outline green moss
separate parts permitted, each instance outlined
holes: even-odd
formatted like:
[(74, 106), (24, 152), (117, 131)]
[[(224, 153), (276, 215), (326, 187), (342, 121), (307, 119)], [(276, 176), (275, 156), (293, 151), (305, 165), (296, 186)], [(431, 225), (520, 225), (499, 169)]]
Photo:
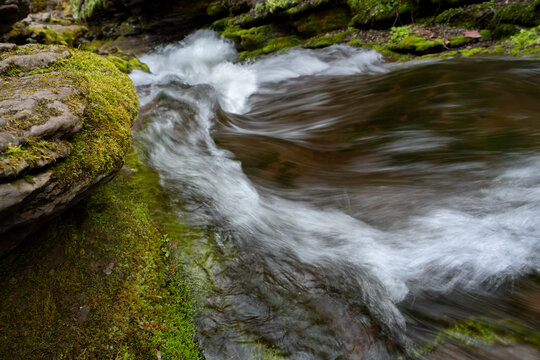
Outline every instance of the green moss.
[(28, 139), (24, 144), (14, 147), (8, 149), (4, 155), (0, 155), (0, 175), (14, 177), (18, 177), (24, 174), (24, 172), (46, 165), (54, 164), (59, 158), (63, 158), (69, 154), (72, 145), (65, 141), (51, 141), (39, 139)]
[(391, 46), (391, 50), (401, 53), (423, 54), (427, 53), (440, 51), (443, 47), (442, 46), (442, 41), (427, 40), (427, 39), (421, 37), (410, 35), (402, 39), (398, 44)]
[(411, 35), (413, 30), (411, 26), (407, 25), (403, 26), (397, 27), (392, 27), (391, 29), (391, 33), (390, 42), (394, 43), (398, 43), (407, 37)]
[(488, 29), (491, 33), (490, 39), (499, 39), (507, 37), (519, 30), (518, 26), (536, 26), (540, 24), (540, 0), (530, 0), (517, 3), (508, 4), (501, 2), (497, 2), (491, 1), (465, 8), (451, 8), (438, 15), (435, 20), (436, 22), (458, 27), (473, 29)]
[(426, 355), (432, 352), (439, 347), (444, 346), (449, 343), (462, 347), (478, 346), (482, 347), (496, 345), (530, 344), (539, 348), (540, 342), (540, 338), (532, 329), (507, 319), (499, 320), (493, 320), (485, 318), (471, 318), (471, 319), (460, 322), (440, 332), (432, 342), (417, 351), (417, 355)]
[(504, 23), (517, 24), (528, 26), (535, 26), (540, 25), (540, 12), (538, 9), (540, 6), (540, 1), (536, 0), (532, 1), (527, 1), (523, 3), (519, 4), (514, 3), (506, 4), (505, 5), (496, 10), (497, 21)]
[[(163, 359), (198, 359), (202, 357), (197, 345), (193, 340), (195, 331), (192, 317), (194, 311), (189, 284), (179, 264), (163, 255), (176, 241), (163, 232), (151, 216), (151, 207), (161, 195), (156, 175), (149, 176), (149, 170), (122, 172), (117, 178), (97, 191), (92, 197), (50, 224), (31, 239), (29, 244), (8, 255), (0, 263), (0, 343), (0, 358), (42, 358), (113, 359), (155, 359), (159, 350)], [(135, 156), (130, 156), (129, 167), (145, 169)], [(146, 187), (139, 186), (144, 180)]]
[(419, 57), (418, 59), (426, 59), (431, 58), (431, 59), (435, 58), (440, 59), (446, 59), (457, 55), (460, 53), (457, 51), (446, 51), (446, 52), (434, 54), (430, 54)]
[(71, 11), (75, 19), (86, 19), (92, 16), (95, 10), (102, 8), (106, 8), (109, 3), (105, 0), (69, 0)]
[(107, 48), (113, 43), (113, 39), (109, 38), (105, 38), (107, 39), (99, 39), (101, 40), (95, 39), (82, 43), (79, 47), (80, 51), (81, 50), (89, 51), (98, 53), (97, 52), (101, 51), (105, 48)]
[[(80, 109), (85, 108), (82, 117), (83, 129), (75, 134), (71, 140), (72, 152), (65, 160), (56, 164), (53, 169), (55, 176), (65, 184), (72, 186), (88, 184), (102, 174), (108, 174), (121, 166), (126, 152), (129, 148), (131, 143), (131, 123), (136, 118), (138, 110), (138, 98), (133, 85), (129, 77), (118, 70), (114, 64), (100, 56), (89, 52), (85, 52), (71, 49), (69, 58), (58, 60), (53, 66), (30, 73), (43, 73), (43, 75), (34, 79), (31, 88), (26, 91), (37, 91), (50, 88), (54, 90), (59, 82), (71, 85), (82, 91), (62, 101), (71, 109), (74, 114), (80, 113)], [(21, 47), (17, 54), (27, 51), (39, 51), (50, 48), (43, 46)], [(58, 47), (56, 51), (67, 51), (62, 47)]]
[(240, 39), (240, 43), (243, 48), (248, 50), (258, 48), (263, 46), (264, 42), (268, 40), (270, 36), (274, 34), (275, 30), (273, 25), (263, 25), (265, 26), (255, 27), (246, 30), (242, 30), (238, 32)]
[(474, 48), (470, 49), (464, 49), (459, 52), (463, 57), (467, 57), (471, 56), (476, 55), (483, 51), (483, 49), (481, 48)]
[(242, 34), (244, 34), (246, 31), (238, 25), (234, 25), (230, 23), (229, 22), (221, 33), (222, 36), (227, 38), (231, 40), (236, 43), (240, 43)]
[(351, 16), (349, 10), (344, 8), (331, 8), (325, 10), (312, 13), (292, 23), (293, 25), (300, 34), (305, 37), (310, 37), (319, 34), (340, 29), (347, 28)]
[(509, 37), (509, 36), (513, 35), (519, 31), (519, 27), (517, 25), (513, 24), (505, 24), (503, 23), (491, 29), (491, 37), (493, 40), (497, 40)]
[(390, 0), (347, 0), (348, 5), (352, 10), (354, 15), (351, 22), (356, 27), (362, 28), (368, 26), (375, 26), (379, 23), (383, 23), (393, 21), (399, 18), (400, 14), (406, 14), (416, 10), (419, 8), (419, 2), (412, 0), (404, 0), (400, 1)]
[(59, 44), (73, 47), (78, 38), (84, 35), (88, 30), (84, 27), (79, 25), (65, 26), (60, 30), (57, 31), (49, 27), (26, 27), (23, 33), (17, 34), (18, 37), (24, 36), (33, 42), (50, 45), (53, 44)]
[(493, 37), (491, 31), (487, 29), (483, 29), (479, 31), (481, 35), (483, 40), (492, 40)]
[(300, 1), (301, 0), (266, 0), (265, 8), (266, 10), (267, 11), (271, 13), (275, 13), (297, 5)]
[(518, 33), (510, 38), (506, 43), (511, 48), (510, 53), (512, 55), (518, 55), (526, 52), (528, 53), (532, 53), (540, 51), (540, 26), (529, 29), (523, 29)]
[(36, 13), (38, 12), (45, 11), (47, 7), (47, 0), (31, 0), (30, 2), (32, 6), (32, 12)]
[(359, 39), (354, 39), (348, 42), (347, 41), (347, 45), (355, 47), (365, 47), (366, 45), (367, 44), (363, 41)]
[(111, 55), (107, 55), (107, 59), (113, 63), (118, 69), (124, 73), (128, 74), (134, 70), (139, 70), (149, 72), (148, 66), (140, 61), (137, 57), (128, 58), (126, 59), (119, 56)]
[(490, 51), (491, 54), (496, 55), (504, 55), (506, 52), (505, 48), (501, 45), (496, 45), (498, 46), (494, 46)]
[(71, 155), (57, 166), (55, 170), (56, 176), (73, 185), (89, 181), (101, 173), (107, 173), (121, 165), (126, 152), (131, 142), (131, 134), (130, 127), (137, 114), (138, 108), (138, 99), (134, 88), (129, 78), (118, 70), (112, 63), (97, 55), (87, 52), (72, 50), (69, 58), (60, 60), (51, 67), (49, 71), (60, 74), (80, 88), (86, 89), (87, 93), (83, 96), (79, 95), (67, 100), (69, 106), (77, 107), (83, 104), (87, 105), (83, 115), (83, 129), (75, 135), (72, 140), (73, 150)]
[(328, 4), (331, 0), (310, 0), (308, 1), (300, 1), (299, 3), (292, 6), (283, 11), (283, 14), (287, 15), (291, 17), (297, 17), (298, 15), (312, 11), (320, 7), (321, 5)]
[(285, 52), (290, 49), (301, 45), (302, 41), (297, 37), (292, 35), (290, 36), (285, 36), (273, 38), (266, 42), (263, 47), (253, 51), (246, 51), (239, 54), (239, 59), (251, 59), (256, 57), (262, 55), (273, 53), (280, 53)]
[(330, 34), (325, 34), (308, 39), (304, 44), (305, 47), (312, 48), (317, 48), (329, 46), (334, 44), (343, 43), (350, 35), (350, 31), (341, 32)]
[(469, 43), (470, 41), (470, 39), (464, 36), (458, 36), (456, 37), (450, 38), (449, 41), (448, 46), (452, 48), (459, 47), (461, 47)]
[(453, 26), (467, 28), (474, 28), (476, 25), (475, 12), (469, 11), (465, 9), (461, 8), (452, 8), (445, 11), (438, 15), (434, 20), (438, 23), (442, 23)]

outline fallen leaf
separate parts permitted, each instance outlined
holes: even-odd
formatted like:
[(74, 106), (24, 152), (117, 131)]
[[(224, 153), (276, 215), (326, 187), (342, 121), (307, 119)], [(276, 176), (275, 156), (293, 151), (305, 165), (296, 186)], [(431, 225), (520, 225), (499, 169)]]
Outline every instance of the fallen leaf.
[(473, 30), (469, 31), (465, 31), (464, 36), (465, 36), (469, 38), (477, 39), (482, 37), (478, 30)]

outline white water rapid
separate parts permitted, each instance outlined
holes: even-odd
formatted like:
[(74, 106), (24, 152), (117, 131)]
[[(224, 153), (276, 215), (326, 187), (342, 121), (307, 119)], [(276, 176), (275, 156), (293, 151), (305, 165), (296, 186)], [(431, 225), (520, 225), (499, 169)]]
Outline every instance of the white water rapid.
[[(449, 184), (466, 181), (464, 175), (448, 181), (454, 174), (484, 175), (486, 179), (474, 178), (469, 186), (438, 196), (434, 186), (423, 186), (421, 181), (399, 189), (400, 195), (394, 195), (398, 185), (373, 186), (373, 192), (343, 196), (348, 204), (340, 206), (321, 195), (316, 201), (289, 195), (291, 190), (271, 189), (247, 176), (241, 163), (230, 150), (216, 144), (214, 134), (219, 112), (233, 120), (223, 125), (229, 133), (266, 137), (276, 141), (291, 141), (301, 145), (307, 143), (310, 134), (318, 134), (332, 128), (339, 120), (339, 116), (314, 119), (312, 123), (282, 123), (282, 127), (264, 129), (264, 123), (249, 129), (233, 119), (244, 116), (256, 119), (259, 114), (273, 110), (254, 108), (253, 95), (262, 100), (267, 95), (282, 100), (285, 108), (288, 100), (287, 82), (313, 78), (368, 77), (398, 71), (385, 64), (378, 53), (344, 46), (334, 46), (319, 50), (297, 50), (246, 63), (237, 62), (234, 46), (209, 31), (199, 31), (180, 42), (141, 57), (152, 73), (134, 72), (131, 76), (139, 91), (143, 118), (150, 119), (140, 133), (150, 165), (158, 171), (163, 185), (200, 204), (200, 216), (215, 229), (230, 236), (229, 241), (244, 254), (257, 254), (252, 272), (257, 274), (259, 265), (273, 285), (256, 284), (251, 286), (275, 286), (274, 292), (290, 292), (291, 297), (302, 297), (301, 292), (328, 291), (339, 294), (334, 296), (365, 307), (390, 337), (405, 339), (406, 320), (399, 307), (400, 302), (424, 293), (444, 294), (454, 291), (491, 291), (507, 281), (540, 271), (540, 155), (534, 151), (515, 157), (493, 170), (473, 162), (432, 167), (434, 176), (445, 177)], [(419, 152), (426, 154), (455, 141), (453, 136), (441, 137), (429, 131), (398, 130), (382, 145), (373, 145), (382, 156)], [(390, 223), (394, 217), (377, 207), (387, 201), (401, 202), (410, 193), (410, 204), (400, 208), (403, 216), (393, 225), (378, 226), (387, 216)], [(425, 160), (410, 164), (381, 165), (377, 171), (423, 171)], [(332, 104), (324, 94), (299, 107), (326, 107), (331, 110)], [(353, 172), (369, 172), (364, 162), (345, 164)], [(366, 221), (362, 212), (378, 217), (378, 221)], [(297, 354), (292, 358), (313, 358)]]

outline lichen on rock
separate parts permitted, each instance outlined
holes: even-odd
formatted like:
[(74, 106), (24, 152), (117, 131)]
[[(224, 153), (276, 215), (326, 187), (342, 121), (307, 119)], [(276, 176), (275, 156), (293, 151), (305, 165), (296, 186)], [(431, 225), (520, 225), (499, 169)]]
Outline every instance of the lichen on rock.
[(0, 53), (0, 194), (2, 198), (0, 205), (0, 254), (10, 249), (41, 224), (71, 206), (95, 187), (111, 178), (120, 167), (131, 142), (131, 125), (138, 112), (138, 99), (131, 81), (109, 61), (97, 55), (60, 46), (49, 46), (32, 44), (16, 47)]

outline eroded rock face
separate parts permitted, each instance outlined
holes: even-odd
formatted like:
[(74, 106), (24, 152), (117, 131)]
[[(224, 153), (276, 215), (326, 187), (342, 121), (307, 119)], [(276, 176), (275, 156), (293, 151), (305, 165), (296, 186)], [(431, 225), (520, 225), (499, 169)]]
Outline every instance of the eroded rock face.
[(30, 5), (28, 0), (0, 0), (0, 34), (6, 33), (11, 30), (11, 25), (20, 20), (24, 18), (30, 11)]
[(137, 96), (129, 78), (117, 70), (113, 64), (94, 54), (72, 50), (59, 46), (28, 45), (17, 47), (0, 43), (0, 255), (11, 249), (42, 224), (74, 204), (92, 189), (110, 179), (123, 164), (123, 157), (130, 144), (130, 127), (137, 113)]
[(153, 38), (154, 36), (162, 42), (167, 42), (181, 39), (190, 32), (207, 24), (210, 18), (205, 10), (209, 1), (197, 0), (172, 0), (160, 1), (158, 6), (154, 1), (144, 0), (114, 0), (105, 2), (94, 0), (72, 0), (71, 9), (75, 17), (87, 22), (92, 33), (111, 38), (124, 37), (131, 37), (144, 34)]

